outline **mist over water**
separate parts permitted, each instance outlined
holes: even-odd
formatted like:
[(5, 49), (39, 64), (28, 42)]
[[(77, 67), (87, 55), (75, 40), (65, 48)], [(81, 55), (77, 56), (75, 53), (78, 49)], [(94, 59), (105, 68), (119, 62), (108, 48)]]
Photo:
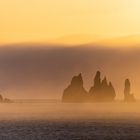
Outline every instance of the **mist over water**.
[(7, 104), (0, 104), (0, 139), (9, 140), (22, 140), (24, 139), (29, 140), (33, 139), (44, 140), (48, 139), (51, 140), (73, 140), (77, 139), (84, 140), (92, 140), (94, 139), (99, 140), (106, 139), (104, 140), (113, 139), (117, 140), (124, 139), (136, 140), (140, 138), (140, 112), (139, 110), (140, 102), (130, 103), (119, 102), (109, 103), (96, 103), (86, 104), (74, 103), (76, 104), (70, 103), (62, 103), (58, 101), (56, 102), (27, 102), (29, 101), (19, 102), (15, 103)]
[(27, 102), (25, 101), (20, 103), (20, 102), (8, 104), (4, 103), (5, 104), (0, 104), (0, 120), (49, 120), (51, 121), (56, 120), (60, 121), (67, 120), (75, 120), (90, 119), (94, 120), (95, 119), (103, 119), (101, 120), (108, 119), (118, 119), (118, 117), (121, 119), (128, 119), (133, 120), (133, 118), (138, 119), (140, 119), (139, 114), (140, 116), (140, 111), (139, 109), (140, 103), (139, 101), (132, 103), (117, 102), (109, 103), (61, 103), (60, 101), (50, 102), (40, 102), (42, 101), (36, 102)]
[(140, 0), (55, 0), (1, 0), (0, 5), (0, 99), (0, 140), (140, 140), (140, 61), (140, 34)]
[[(0, 104), (0, 139), (9, 140), (37, 140), (61, 140), (89, 140), (116, 139), (114, 140), (127, 139), (134, 140), (140, 139), (140, 112), (139, 110), (140, 102), (128, 103), (123, 102), (124, 79), (128, 78), (130, 79), (132, 92), (138, 100), (139, 96), (139, 66), (140, 50), (128, 50), (130, 51), (123, 50), (99, 47), (101, 48), (92, 47), (88, 46), (88, 47), (65, 48), (61, 47), (47, 48), (11, 48), (0, 48), (0, 78), (1, 76), (0, 84), (1, 94), (5, 97), (12, 99), (26, 99), (24, 100), (13, 100), (15, 103), (4, 103)], [(84, 88), (88, 91), (93, 84), (93, 79), (97, 70), (100, 70), (102, 74), (102, 78), (107, 75), (108, 81), (112, 81), (116, 91), (117, 97), (115, 102), (105, 103), (63, 103), (59, 100), (38, 100), (41, 99), (46, 99), (50, 98), (57, 99), (61, 99), (63, 91), (70, 83), (71, 78), (75, 75), (82, 73), (84, 84)], [(38, 99), (36, 100), (25, 100), (27, 99)]]

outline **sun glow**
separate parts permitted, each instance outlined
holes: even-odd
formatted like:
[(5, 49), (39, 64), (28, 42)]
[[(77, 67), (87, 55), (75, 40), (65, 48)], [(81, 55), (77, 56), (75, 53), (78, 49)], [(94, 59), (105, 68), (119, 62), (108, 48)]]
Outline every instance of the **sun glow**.
[(138, 0), (128, 1), (130, 0), (125, 0), (124, 3), (123, 2), (125, 12), (124, 13), (127, 17), (128, 18), (130, 19), (128, 20), (134, 21), (136, 23), (140, 23), (140, 1)]
[[(70, 0), (36, 0), (32, 1), (24, 0), (26, 1), (13, 0), (15, 1), (7, 0), (3, 0), (0, 5), (0, 15), (1, 20), (0, 25), (0, 43), (31, 42), (47, 42), (47, 40), (54, 40), (54, 41), (62, 36), (68, 40), (63, 41), (71, 40), (67, 36), (77, 35), (83, 36), (87, 35), (85, 40), (87, 43), (94, 35), (93, 41), (96, 41), (96, 38), (101, 39), (110, 38), (140, 34), (140, 0), (110, 0), (106, 1), (102, 0), (76, 0), (78, 1), (73, 0), (69, 1)], [(84, 42), (82, 37), (81, 42)], [(62, 38), (60, 42), (63, 42)], [(87, 39), (88, 36), (90, 39)]]

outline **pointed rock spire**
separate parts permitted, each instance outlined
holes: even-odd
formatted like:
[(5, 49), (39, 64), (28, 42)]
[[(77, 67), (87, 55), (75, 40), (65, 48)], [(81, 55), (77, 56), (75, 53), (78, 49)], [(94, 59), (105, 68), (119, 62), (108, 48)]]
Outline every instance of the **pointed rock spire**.
[(78, 76), (74, 76), (71, 81), (71, 83), (64, 91), (62, 99), (63, 102), (82, 102), (86, 101), (87, 92), (85, 90), (83, 86), (83, 80), (81, 72)]
[(109, 97), (110, 95), (110, 100), (115, 100), (116, 95), (115, 90), (111, 82), (109, 82), (108, 91)]
[[(94, 79), (94, 85), (90, 88), (89, 93), (86, 92), (83, 86), (83, 80), (81, 72), (79, 75), (73, 77), (70, 84), (64, 91), (62, 99), (63, 102), (107, 102), (114, 101), (116, 95), (115, 90), (111, 82), (109, 82), (109, 85), (107, 79), (105, 76), (103, 80), (101, 80), (101, 72), (99, 71), (97, 71)], [(130, 89), (128, 85), (129, 85), (127, 82), (127, 90)], [(128, 91), (127, 92), (128, 94)]]
[(124, 96), (124, 101), (128, 102), (132, 102), (135, 101), (134, 95), (132, 94), (131, 93), (131, 86), (130, 81), (131, 80), (127, 79), (125, 81)]
[(107, 88), (108, 86), (107, 80), (105, 76), (104, 79), (102, 81), (102, 87)]

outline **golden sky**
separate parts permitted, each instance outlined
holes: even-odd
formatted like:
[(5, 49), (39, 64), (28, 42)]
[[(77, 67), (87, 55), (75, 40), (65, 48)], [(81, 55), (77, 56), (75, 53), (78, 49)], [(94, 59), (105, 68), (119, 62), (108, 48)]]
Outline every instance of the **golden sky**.
[(140, 0), (1, 0), (0, 3), (0, 43), (8, 43), (31, 42), (45, 42), (50, 39), (54, 38), (58, 38), (62, 36), (78, 35), (83, 34), (95, 36), (102, 39), (105, 38), (109, 38), (125, 36), (134, 35), (140, 34)]

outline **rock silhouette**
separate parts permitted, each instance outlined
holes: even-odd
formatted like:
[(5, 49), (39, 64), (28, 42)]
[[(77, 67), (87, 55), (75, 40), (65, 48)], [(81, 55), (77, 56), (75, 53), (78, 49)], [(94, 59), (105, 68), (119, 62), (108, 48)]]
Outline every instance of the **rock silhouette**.
[(109, 82), (109, 86), (108, 93), (110, 96), (110, 100), (114, 100), (116, 96), (115, 90), (111, 82)]
[(105, 76), (104, 79), (101, 81), (100, 75), (101, 77), (101, 72), (97, 71), (97, 72), (94, 79), (94, 86), (92, 87), (91, 88), (89, 92), (90, 97), (91, 101), (102, 102), (110, 101), (114, 101), (115, 99), (116, 94), (113, 86), (111, 82), (109, 82), (109, 85)]
[(7, 98), (3, 98), (2, 94), (1, 96), (0, 94), (0, 103), (11, 103), (12, 101), (11, 100)]
[(135, 95), (131, 94), (131, 86), (130, 81), (131, 80), (127, 79), (125, 81), (124, 96), (124, 101), (129, 102), (134, 102), (135, 100), (134, 96)]
[(4, 101), (3, 100), (3, 96), (1, 94), (0, 96), (0, 102)]
[[(91, 88), (89, 92), (89, 100), (91, 101), (96, 100), (100, 100), (101, 96), (101, 80), (100, 76), (101, 74), (98, 70), (97, 72), (94, 79), (94, 86), (92, 87)], [(97, 93), (99, 94), (96, 94)]]
[(64, 91), (62, 99), (63, 102), (82, 102), (86, 101), (87, 92), (86, 91), (83, 86), (83, 79), (81, 74), (77, 75), (79, 76), (74, 76), (72, 79), (71, 83), (70, 84)]
[(12, 103), (12, 100), (11, 100), (7, 98), (3, 99), (3, 102), (6, 103)]
[(113, 86), (111, 82), (110, 81), (108, 85), (108, 83), (106, 77), (101, 81), (101, 73), (102, 72), (98, 71), (97, 72), (94, 79), (94, 84), (90, 89), (88, 93), (86, 91), (83, 86), (83, 81), (82, 76), (80, 73), (78, 76), (74, 76), (72, 79), (71, 83), (64, 91), (62, 99), (63, 102), (107, 102), (114, 101), (115, 99), (116, 94)]
[[(94, 83), (92, 87), (90, 88), (89, 92), (86, 91), (83, 86), (83, 79), (81, 73), (77, 76), (74, 76), (72, 79), (70, 84), (64, 91), (62, 99), (63, 102), (111, 102), (115, 101), (116, 93), (114, 88), (111, 82), (108, 83), (107, 79), (105, 76), (102, 81), (101, 78), (101, 72), (99, 71), (97, 71), (94, 79)], [(124, 101), (127, 102), (133, 102), (135, 101), (135, 97), (134, 96), (131, 92), (131, 87), (130, 80), (128, 79), (125, 80), (124, 97)], [(1, 100), (4, 98), (0, 97)]]

